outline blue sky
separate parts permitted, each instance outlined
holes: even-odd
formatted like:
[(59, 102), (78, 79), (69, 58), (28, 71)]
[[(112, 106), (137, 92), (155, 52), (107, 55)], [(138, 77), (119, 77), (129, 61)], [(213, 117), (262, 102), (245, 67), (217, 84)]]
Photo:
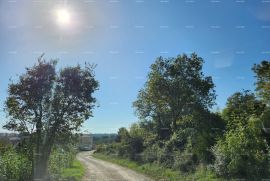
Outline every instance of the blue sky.
[[(251, 68), (254, 63), (258, 63), (262, 60), (269, 60), (270, 50), (270, 2), (265, 0), (174, 0), (67, 0), (63, 1), (41, 0), (1, 0), (0, 5), (0, 75), (1, 79), (0, 90), (0, 127), (5, 121), (5, 114), (2, 110), (7, 93), (7, 87), (10, 78), (16, 79), (16, 75), (19, 75), (25, 71), (25, 67), (33, 65), (37, 58), (44, 52), (46, 59), (59, 59), (59, 67), (67, 65), (75, 65), (86, 61), (96, 63), (96, 77), (100, 83), (100, 90), (95, 93), (100, 107), (95, 109), (94, 116), (85, 123), (83, 129), (94, 133), (117, 132), (119, 127), (128, 126), (139, 119), (135, 117), (132, 103), (136, 98), (138, 91), (144, 84), (150, 66), (158, 56), (170, 57), (185, 53), (195, 52), (205, 60), (204, 69), (205, 74), (213, 76), (218, 96), (216, 102), (218, 107), (223, 108), (228, 97), (235, 92), (244, 89), (254, 90), (254, 75)], [(58, 24), (55, 12), (59, 9), (66, 9), (71, 19), (68, 24)]]

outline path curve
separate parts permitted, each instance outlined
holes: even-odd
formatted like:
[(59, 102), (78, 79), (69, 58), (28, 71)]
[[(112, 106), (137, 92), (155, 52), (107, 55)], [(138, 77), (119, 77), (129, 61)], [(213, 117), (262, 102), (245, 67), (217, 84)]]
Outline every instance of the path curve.
[(86, 152), (81, 152), (77, 154), (77, 159), (85, 166), (86, 170), (85, 175), (83, 179), (83, 181), (152, 181), (151, 179), (134, 171), (112, 163), (97, 159), (92, 156), (93, 152), (94, 151), (88, 151)]

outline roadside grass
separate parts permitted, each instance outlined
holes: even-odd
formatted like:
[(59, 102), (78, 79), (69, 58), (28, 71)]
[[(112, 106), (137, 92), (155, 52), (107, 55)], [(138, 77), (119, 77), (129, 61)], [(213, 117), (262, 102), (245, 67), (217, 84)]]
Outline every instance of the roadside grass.
[(163, 180), (161, 181), (173, 180), (177, 181), (186, 180), (182, 178), (186, 177), (182, 175), (181, 176), (179, 172), (164, 168), (156, 164), (140, 164), (136, 162), (125, 159), (119, 158), (115, 156), (110, 156), (98, 153), (94, 153), (93, 156), (94, 157), (102, 160), (111, 162), (131, 169), (139, 173), (141, 173), (155, 180)]
[(62, 176), (63, 180), (74, 181), (81, 181), (82, 178), (85, 172), (85, 168), (84, 167), (78, 160), (74, 160), (71, 166), (72, 167), (66, 168), (64, 169), (62, 173)]
[(199, 168), (196, 173), (190, 174), (181, 174), (181, 172), (166, 168), (163, 167), (156, 164), (140, 164), (136, 162), (121, 158), (115, 156), (100, 154), (102, 153), (94, 153), (93, 156), (94, 157), (102, 160), (111, 162), (131, 169), (139, 173), (141, 173), (147, 176), (148, 176), (154, 180), (169, 181), (185, 181), (189, 180), (210, 181), (222, 181), (222, 179), (218, 178), (211, 172), (203, 168)]

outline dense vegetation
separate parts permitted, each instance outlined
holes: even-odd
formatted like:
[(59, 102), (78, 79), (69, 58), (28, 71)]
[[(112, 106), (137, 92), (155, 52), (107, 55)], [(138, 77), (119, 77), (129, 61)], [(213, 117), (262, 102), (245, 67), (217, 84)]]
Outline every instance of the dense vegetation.
[[(254, 180), (269, 179), (270, 171), (269, 157), (270, 135), (270, 93), (270, 62), (264, 61), (260, 64), (254, 65), (253, 70), (257, 79), (256, 86), (256, 94), (249, 91), (236, 92), (229, 97), (225, 108), (219, 112), (213, 112), (212, 107), (215, 103), (215, 95), (214, 84), (211, 77), (204, 75), (202, 71), (203, 59), (194, 54), (188, 56), (184, 54), (173, 58), (165, 58), (159, 57), (152, 66), (145, 85), (139, 92), (137, 100), (133, 104), (139, 119), (139, 123), (135, 123), (128, 129), (120, 127), (115, 143), (99, 145), (96, 152), (104, 154), (98, 156), (111, 160), (117, 158), (113, 161), (126, 159), (129, 165), (129, 161), (137, 166), (135, 170), (145, 172), (142, 168), (147, 167), (153, 168), (153, 165), (161, 170), (171, 170), (174, 174), (175, 171), (181, 175), (190, 175), (197, 176), (201, 175), (206, 180), (217, 177), (221, 180), (226, 179), (239, 179)], [(166, 178), (172, 180), (180, 180), (177, 175), (171, 177), (165, 175), (161, 178)], [(151, 177), (154, 172), (149, 169)], [(157, 171), (162, 176), (163, 171)]]
[[(22, 151), (20, 147), (14, 147), (10, 145), (5, 145), (5, 147), (2, 147), (0, 157), (0, 181), (7, 181), (11, 180), (18, 181), (25, 181), (32, 180), (32, 166), (31, 161), (27, 155), (26, 152)], [(64, 147), (54, 147), (54, 148), (50, 156), (49, 163), (48, 165), (49, 169), (50, 180), (54, 181), (65, 180), (76, 181), (81, 179), (84, 173), (84, 169), (80, 163), (75, 160), (76, 148), (75, 150), (73, 145), (69, 145)]]

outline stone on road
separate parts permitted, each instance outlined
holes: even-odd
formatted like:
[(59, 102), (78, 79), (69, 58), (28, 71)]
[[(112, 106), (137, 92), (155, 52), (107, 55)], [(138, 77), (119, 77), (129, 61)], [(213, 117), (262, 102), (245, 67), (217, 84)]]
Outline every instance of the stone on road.
[(85, 174), (83, 181), (152, 181), (151, 179), (134, 171), (112, 163), (97, 159), (92, 156), (93, 152), (94, 151), (90, 151), (86, 152), (81, 152), (77, 155), (77, 159), (84, 165), (86, 169)]

